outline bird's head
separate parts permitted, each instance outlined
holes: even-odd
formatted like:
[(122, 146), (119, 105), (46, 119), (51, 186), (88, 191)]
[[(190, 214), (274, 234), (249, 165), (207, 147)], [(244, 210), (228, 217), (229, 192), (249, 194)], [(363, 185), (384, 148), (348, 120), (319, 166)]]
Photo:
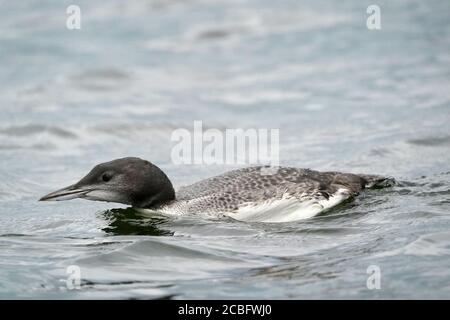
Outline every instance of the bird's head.
[(170, 181), (163, 171), (153, 164), (145, 160), (139, 158), (127, 157), (100, 164), (96, 166), (84, 177), (76, 183), (48, 194), (40, 199), (40, 201), (64, 200), (68, 200), (76, 198), (82, 198), (90, 200), (122, 203), (142, 208), (149, 208), (169, 201), (175, 199), (175, 193), (172, 185)]

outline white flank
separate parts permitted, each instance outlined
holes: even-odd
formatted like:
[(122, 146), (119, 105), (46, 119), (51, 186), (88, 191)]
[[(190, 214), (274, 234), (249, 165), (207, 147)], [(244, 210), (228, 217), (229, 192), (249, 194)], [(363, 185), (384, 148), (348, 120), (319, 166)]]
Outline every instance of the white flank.
[(318, 200), (301, 201), (289, 195), (285, 195), (282, 199), (276, 200), (269, 200), (259, 204), (250, 204), (239, 208), (238, 213), (230, 213), (226, 215), (238, 220), (252, 222), (287, 222), (311, 218), (322, 212), (335, 206), (349, 198), (348, 190), (344, 189), (340, 189), (328, 199)]

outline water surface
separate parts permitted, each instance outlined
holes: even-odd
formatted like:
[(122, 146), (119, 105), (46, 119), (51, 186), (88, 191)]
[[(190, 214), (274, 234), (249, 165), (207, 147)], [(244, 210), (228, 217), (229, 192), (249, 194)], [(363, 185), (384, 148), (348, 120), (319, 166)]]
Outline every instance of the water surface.
[[(196, 298), (273, 298), (296, 299), (325, 298), (450, 298), (450, 3), (446, 1), (378, 1), (382, 15), (382, 29), (374, 32), (365, 28), (367, 1), (187, 1), (117, 1), (102, 2), (78, 1), (82, 11), (82, 30), (66, 30), (65, 11), (70, 1), (0, 1), (0, 111), (0, 298), (46, 298), (68, 299), (91, 298)], [(78, 180), (95, 164), (124, 156), (138, 156), (152, 161), (166, 172), (176, 187), (228, 170), (234, 166), (176, 165), (171, 160), (171, 133), (178, 128), (192, 129), (194, 120), (202, 120), (205, 128), (280, 128), (280, 164), (318, 169), (381, 174), (396, 177), (400, 183), (392, 189), (373, 190), (328, 214), (304, 221), (277, 224), (247, 223), (231, 220), (210, 220), (199, 217), (143, 217), (124, 206), (78, 200), (56, 203), (38, 203), (38, 197)], [(68, 290), (66, 267), (77, 264), (81, 270), (81, 290)], [(381, 290), (369, 290), (366, 285), (368, 266), (379, 266), (381, 273)]]

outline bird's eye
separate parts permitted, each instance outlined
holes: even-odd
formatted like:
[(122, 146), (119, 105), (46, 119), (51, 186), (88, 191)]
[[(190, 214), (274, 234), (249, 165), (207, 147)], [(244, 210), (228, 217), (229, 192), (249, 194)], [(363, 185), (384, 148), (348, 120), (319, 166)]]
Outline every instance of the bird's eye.
[(102, 180), (105, 182), (106, 182), (110, 181), (112, 176), (110, 176), (112, 175), (108, 173), (104, 173), (102, 176)]

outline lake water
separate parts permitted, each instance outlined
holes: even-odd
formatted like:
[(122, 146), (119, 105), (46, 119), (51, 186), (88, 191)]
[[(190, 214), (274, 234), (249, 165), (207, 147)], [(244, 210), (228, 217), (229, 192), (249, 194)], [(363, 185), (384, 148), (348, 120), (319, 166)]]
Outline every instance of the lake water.
[[(381, 30), (368, 30), (366, 25), (368, 1), (179, 1), (175, 0), (86, 2), (76, 1), (81, 9), (81, 30), (66, 29), (66, 8), (72, 1), (0, 1), (0, 162), (0, 298), (80, 299), (85, 298), (195, 298), (282, 298), (286, 299), (337, 298), (450, 298), (450, 1), (376, 1), (381, 9)], [(229, 170), (235, 166), (203, 165), (176, 165), (171, 159), (171, 134), (177, 127), (192, 130), (195, 119), (203, 121), (204, 128), (280, 128), (280, 160), (283, 165), (394, 176), (400, 183), (393, 188), (369, 191), (337, 210), (308, 220), (280, 224), (246, 223), (229, 219), (213, 220), (200, 217), (142, 217), (136, 212), (119, 205), (78, 200), (54, 203), (37, 202), (40, 196), (78, 180), (96, 164), (125, 156), (139, 156), (161, 166), (177, 187)], [(66, 284), (73, 264), (81, 271), (81, 289), (71, 290)], [(381, 289), (369, 289), (366, 283), (374, 269)]]

